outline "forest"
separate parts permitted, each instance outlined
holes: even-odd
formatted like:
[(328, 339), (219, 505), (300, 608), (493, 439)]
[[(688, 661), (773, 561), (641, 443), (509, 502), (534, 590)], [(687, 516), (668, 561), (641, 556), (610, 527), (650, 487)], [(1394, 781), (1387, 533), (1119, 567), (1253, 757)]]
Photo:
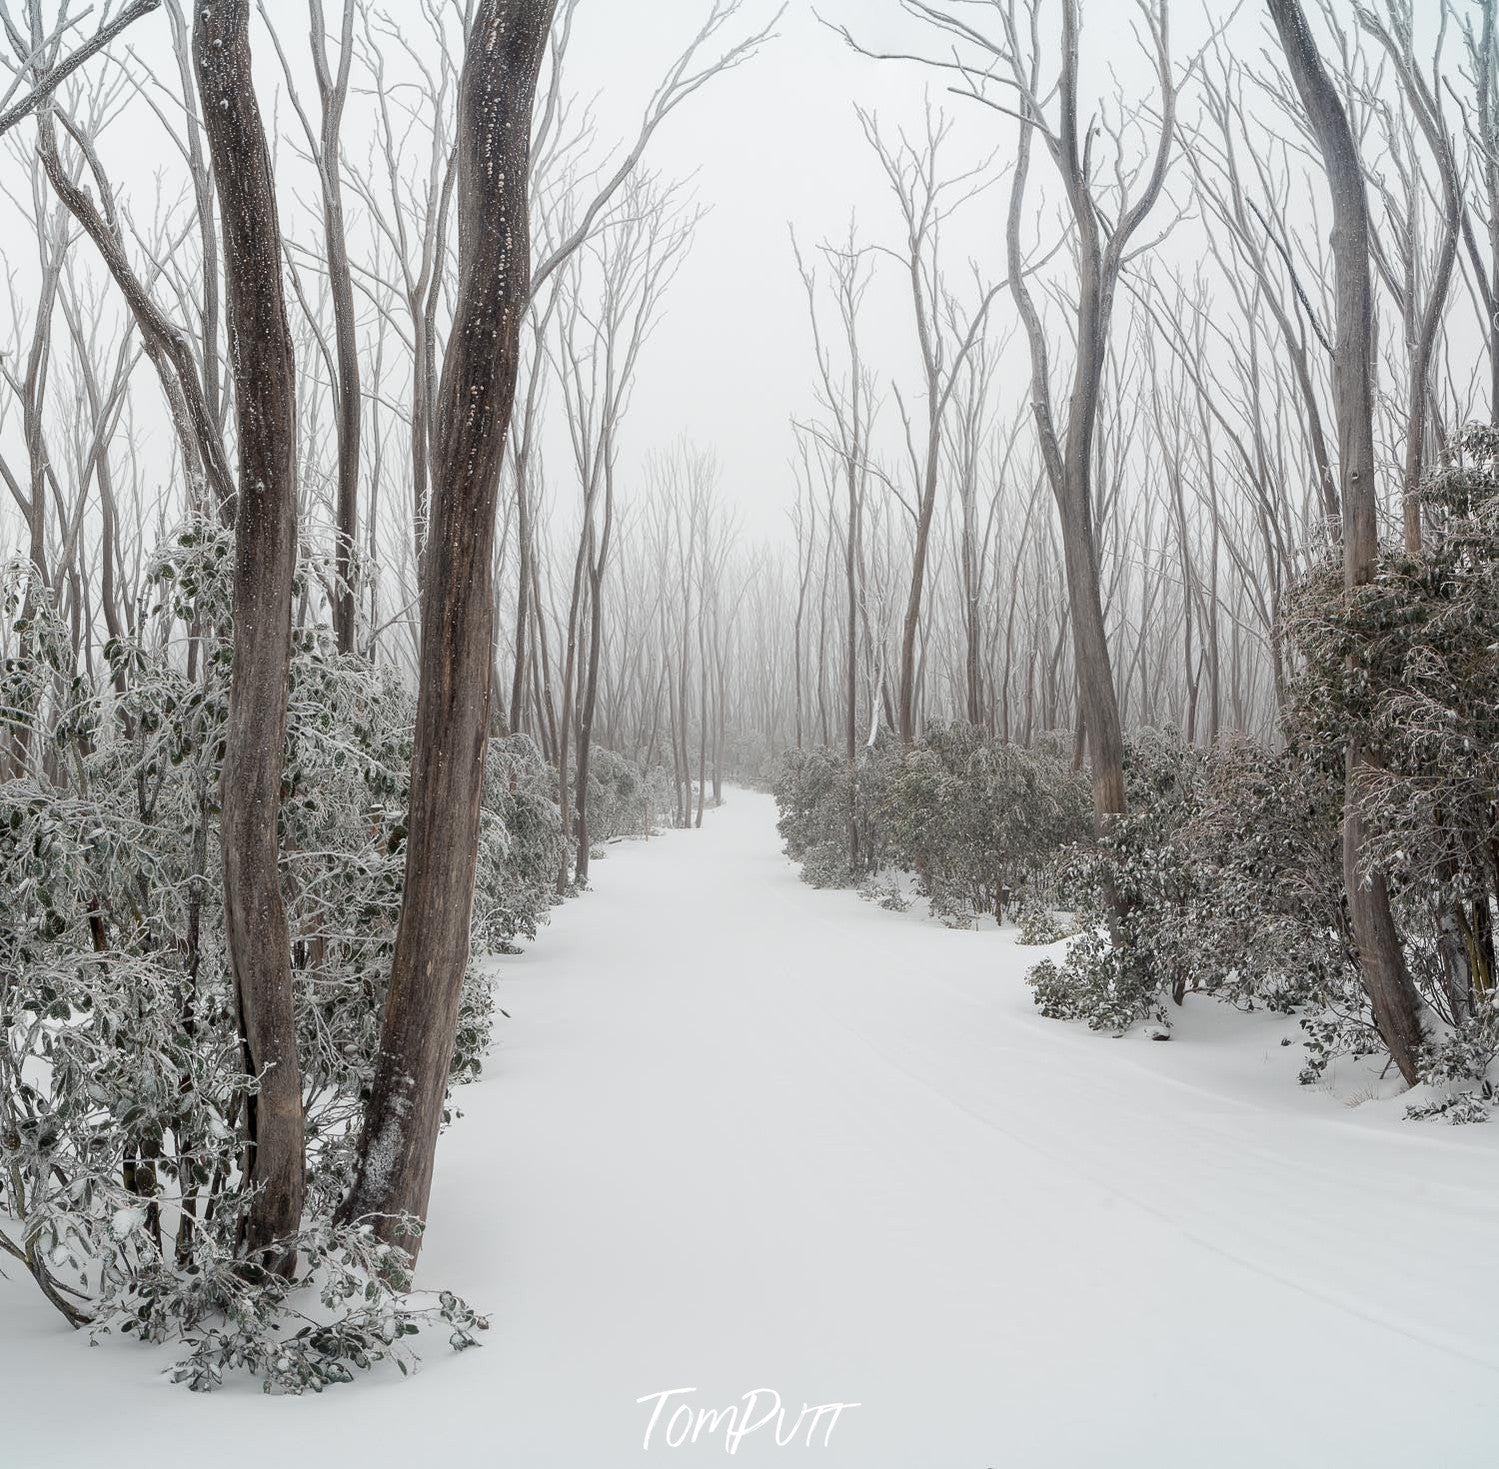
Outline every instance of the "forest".
[[(1298, 1421), (1305, 1463), (1453, 1462), (1493, 1445), (1493, 1287), (1473, 1283), (1499, 1211), (1491, 1128), (1499, 1076), (1499, 0), (271, 0), (0, 0), (0, 905), (0, 1436), (23, 1468), (105, 1461), (58, 1424), (10, 1438), (32, 1369), (128, 1411), (154, 1373), (158, 1427), (197, 1391), (262, 1448), (300, 1442), (260, 1401), (335, 1388), (393, 1434), (404, 1375), (422, 1365), (423, 1414), (454, 1412), (510, 1372), (509, 1409), (580, 1420), (504, 1439), (527, 1462), (601, 1466), (653, 1447), (754, 1453), (796, 1440), (860, 1465), (965, 1462), (1263, 1464), (1283, 1443), (1211, 1437), (1215, 1398), (1290, 1342), (1348, 1413)], [(1129, 1336), (1143, 1278), (1174, 1282), (1150, 1341), (1205, 1384), (1173, 1438), (1062, 1431), (1050, 1372), (998, 1430), (956, 1385), (1028, 1380), (996, 1301), (1016, 1300), (1035, 1340), (1063, 1319)], [(845, 1249), (944, 1345), (884, 1431), (907, 1351), (846, 1285), (844, 1375), (806, 1344), (824, 1328), (705, 1316), (695, 1296), (639, 1299), (635, 1343), (594, 1318), (643, 1261), (696, 1261), (705, 1297), (764, 1233), (807, 1300)], [(751, 1426), (754, 1392), (726, 1420), (669, 1392), (735, 1401), (773, 1366), (845, 1401)], [(671, 1183), (627, 1178), (621, 1153), (657, 1135), (764, 1171), (716, 1184), (647, 1150)], [(408, 1463), (393, 1439), (349, 1440), (325, 1417), (305, 1462)], [(1035, 1251), (1080, 1294), (1041, 1300), (1007, 1264)], [(519, 1364), (532, 1340), (567, 1355), (585, 1336), (589, 1368)], [(1297, 1292), (1268, 1325), (1244, 1269)], [(849, 1159), (821, 1184), (803, 1175), (826, 1132)], [(1089, 1365), (1103, 1404), (1146, 1372)], [(1111, 1241), (1099, 1190), (1141, 1212)], [(1429, 1292), (1384, 1236), (1432, 1257)], [(1341, 1336), (1355, 1316), (1399, 1346)], [(968, 1283), (938, 1278), (947, 1239)], [(1432, 1393), (1462, 1404), (1434, 1427)]]

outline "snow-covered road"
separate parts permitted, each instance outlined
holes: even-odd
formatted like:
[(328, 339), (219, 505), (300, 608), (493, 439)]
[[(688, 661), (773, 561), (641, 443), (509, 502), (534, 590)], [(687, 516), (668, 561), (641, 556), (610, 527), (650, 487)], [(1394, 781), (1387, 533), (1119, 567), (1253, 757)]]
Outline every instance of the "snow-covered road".
[[(678, 1449), (665, 1441), (673, 1407), (725, 1408), (756, 1388), (781, 1393), (786, 1437), (803, 1404), (859, 1404), (779, 1449), (773, 1421), (738, 1441), (737, 1461), (885, 1469), (1040, 1469), (1044, 1466), (1437, 1465), (1490, 1462), (1499, 1449), (1499, 1128), (1406, 1124), (1388, 1100), (1352, 1107), (1295, 1086), (1294, 1021), (1232, 1015), (1201, 1002), (1168, 1044), (1102, 1037), (1036, 1017), (1020, 976), (1035, 956), (1003, 932), (960, 932), (802, 885), (779, 852), (769, 798), (737, 791), (703, 830), (615, 848), (595, 870), (595, 892), (563, 909), (525, 957), (504, 961), (498, 1045), (485, 1080), (459, 1097), (465, 1116), (443, 1139), (422, 1277), (457, 1289), (495, 1317), (484, 1349), (453, 1358), (433, 1342), (415, 1380), (381, 1377), (300, 1401), (266, 1399), (242, 1385), (201, 1400), (152, 1376), (155, 1354), (132, 1345), (91, 1352), (60, 1328), (20, 1281), (0, 1282), (0, 1466), (204, 1464), (215, 1469), (457, 1464), (604, 1469), (641, 1462), (704, 1464), (725, 1459), (725, 1424)], [(668, 1402), (644, 1451), (653, 1394), (690, 1388)]]

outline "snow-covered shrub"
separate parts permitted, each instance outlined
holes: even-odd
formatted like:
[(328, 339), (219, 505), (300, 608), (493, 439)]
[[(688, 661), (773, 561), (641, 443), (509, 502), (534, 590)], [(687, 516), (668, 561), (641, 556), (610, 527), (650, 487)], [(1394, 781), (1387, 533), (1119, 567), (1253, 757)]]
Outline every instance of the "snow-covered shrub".
[(1113, 821), (1101, 839), (1073, 847), (1058, 861), (1057, 882), (1077, 920), (1078, 934), (1061, 964), (1045, 959), (1028, 976), (1038, 1008), (1052, 1019), (1084, 1019), (1095, 1029), (1122, 1030), (1150, 1015), (1164, 1020), (1164, 996), (1185, 986), (1180, 915), (1191, 899), (1193, 876), (1171, 839), (1194, 810), (1202, 774), (1202, 757), (1178, 739), (1149, 730), (1129, 740), (1125, 762), (1128, 814)]
[(1441, 1035), (1429, 1038), (1421, 1056), (1422, 1080), (1432, 1084), (1450, 1084), (1485, 1081), (1499, 1051), (1499, 1009), (1491, 990), (1481, 1000), (1474, 1014)]
[(961, 924), (982, 915), (1002, 919), (1007, 905), (1024, 890), (1042, 887), (1057, 849), (1080, 838), (1087, 827), (1087, 786), (1054, 750), (1010, 745), (963, 724), (935, 728), (908, 752), (887, 744), (861, 751), (851, 771), (846, 757), (828, 749), (792, 750), (783, 755), (774, 790), (780, 814), (778, 827), (789, 856), (802, 863), (802, 877), (815, 887), (857, 886), (869, 875), (894, 866), (914, 872), (935, 916)]
[(1481, 1089), (1468, 1089), (1448, 1097), (1434, 1099), (1408, 1106), (1405, 1115), (1409, 1120), (1424, 1120), (1439, 1116), (1452, 1125), (1460, 1125), (1490, 1121), (1497, 1101), (1494, 1088), (1486, 1082)]
[(831, 750), (817, 748), (785, 752), (778, 770), (774, 790), (779, 814), (777, 827), (790, 859), (801, 862), (810, 850), (839, 837), (846, 848), (851, 796), (847, 763)]
[(1011, 907), (1011, 915), (1016, 923), (1018, 942), (1026, 946), (1046, 946), (1070, 937), (1077, 931), (1075, 927), (1032, 892), (1022, 892)]
[[(1145, 889), (1151, 868), (1149, 849), (1135, 850), (1109, 839), (1100, 851), (1070, 868), (1069, 877), (1087, 897), (1076, 902), (1080, 929), (1061, 964), (1047, 958), (1034, 966), (1027, 977), (1038, 1009), (1049, 1018), (1086, 1021), (1093, 1029), (1121, 1031), (1150, 1016), (1163, 1021), (1165, 985), (1144, 954), (1147, 945), (1139, 942), (1149, 908), (1141, 904), (1122, 923), (1107, 907), (1108, 885), (1127, 883), (1137, 896)], [(1133, 925), (1136, 918), (1143, 920), (1140, 931)], [(1115, 942), (1114, 934), (1122, 934), (1122, 942)]]
[(406, 1374), (416, 1359), (411, 1342), (428, 1326), (445, 1325), (454, 1351), (478, 1344), (475, 1332), (487, 1329), (488, 1322), (450, 1292), (412, 1295), (407, 1253), (400, 1246), (381, 1243), (367, 1225), (336, 1225), (320, 1219), (296, 1235), (298, 1270), (291, 1280), (251, 1270), (227, 1248), (224, 1232), (199, 1232), (189, 1260), (175, 1267), (158, 1258), (130, 1278), (122, 1310), (98, 1315), (102, 1322), (142, 1341), (182, 1343), (188, 1350), (172, 1369), (172, 1379), (200, 1392), (221, 1386), (226, 1371), (245, 1371), (259, 1378), (267, 1393), (298, 1395), (353, 1380), (353, 1373), (390, 1359)]
[(1420, 552), (1386, 547), (1369, 584), (1347, 590), (1336, 566), (1322, 567), (1291, 592), (1284, 616), (1286, 633), (1300, 660), (1290, 687), (1288, 718), (1294, 741), (1327, 769), (1340, 772), (1350, 739), (1356, 736), (1372, 757), (1363, 768), (1359, 796), (1366, 834), (1362, 865), (1385, 873), (1408, 969), (1428, 1009), (1428, 1028), (1462, 1027), (1485, 1005), (1495, 983), (1494, 905), (1499, 889), (1493, 842), (1495, 802), (1499, 797), (1499, 429), (1469, 427), (1423, 491), (1429, 529)]
[(1300, 1084), (1310, 1086), (1322, 1080), (1330, 1063), (1340, 1057), (1362, 1058), (1376, 1056), (1383, 1052), (1384, 1045), (1360, 997), (1347, 1006), (1330, 1006), (1309, 1011), (1298, 1018), (1308, 1060), (1297, 1077)]
[(850, 887), (854, 885), (856, 876), (851, 866), (847, 849), (838, 841), (824, 841), (805, 849), (802, 856), (801, 877), (811, 887), (821, 889)]
[(648, 769), (620, 752), (595, 745), (590, 752), (587, 806), (589, 833), (593, 842), (606, 843), (622, 837), (650, 835), (662, 813), (670, 808), (673, 800), (668, 772), (659, 766)]
[(1313, 1075), (1341, 1051), (1360, 1044), (1360, 994), (1342, 899), (1340, 827), (1341, 791), (1336, 772), (1292, 749), (1274, 750), (1234, 735), (1207, 752), (1193, 750), (1171, 735), (1144, 731), (1129, 740), (1126, 763), (1127, 811), (1101, 840), (1074, 850), (1060, 874), (1077, 910), (1081, 932), (1064, 962), (1038, 975), (1037, 1002), (1047, 1013), (1118, 1029), (1150, 1016), (1164, 1020), (1166, 999), (1180, 1003), (1188, 991), (1207, 993), (1241, 1007), (1303, 1012)]
[(802, 877), (815, 887), (849, 887), (885, 865), (886, 836), (879, 818), (880, 802), (895, 757), (883, 747), (861, 752), (852, 770), (845, 756), (829, 749), (788, 750), (779, 765), (774, 791), (779, 811), (778, 829), (789, 857), (803, 864)]
[(1002, 923), (1009, 903), (1040, 881), (1059, 848), (1080, 841), (1087, 832), (1090, 808), (1086, 782), (1051, 751), (1002, 742), (971, 726), (957, 724), (931, 729), (921, 743), (893, 763), (876, 815), (895, 860), (914, 871), (935, 915), (958, 920), (990, 915)]
[(871, 902), (888, 911), (901, 912), (908, 911), (913, 902), (901, 885), (898, 875), (891, 873), (869, 875), (859, 886), (859, 895), (863, 900)]
[(516, 734), (489, 741), (482, 801), (478, 875), (476, 886), (473, 938), (475, 951), (507, 952), (519, 936), (534, 938), (545, 913), (557, 902), (556, 883), (564, 852), (554, 773), (530, 735)]
[[(212, 631), (229, 626), (229, 536), (214, 525), (190, 525), (153, 558), (134, 632), (104, 650), (114, 687), (105, 692), (74, 676), (41, 631), (53, 614), (41, 593), (11, 595), (21, 654), (7, 665), (7, 714), (29, 718), (22, 773), (0, 789), (0, 1091), (0, 1247), (19, 1258), (70, 1320), (194, 1341), (194, 1385), (211, 1385), (216, 1367), (244, 1365), (282, 1388), (378, 1360), (390, 1323), (413, 1323), (391, 1258), (369, 1256), (374, 1244), (328, 1222), (347, 1188), (354, 1129), (372, 1071), (401, 895), (412, 701), (392, 675), (337, 653), (318, 632), (295, 634), (280, 842), (308, 1126), (307, 1270), (349, 1304), (309, 1325), (283, 1287), (238, 1257), (247, 1104), (256, 1083), (245, 1071), (223, 929), (217, 798), (231, 651)], [(535, 747), (499, 743), (484, 796), (481, 891), (474, 931), (481, 944), (532, 931), (551, 897), (561, 822)], [(473, 1074), (488, 1040), (489, 983), (475, 970), (467, 978), (454, 1080)]]
[(726, 730), (720, 753), (720, 766), (727, 780), (752, 790), (773, 793), (783, 757), (783, 748), (764, 731), (731, 728)]
[(1238, 736), (1223, 740), (1208, 756), (1194, 811), (1173, 838), (1194, 878), (1190, 899), (1180, 918), (1191, 936), (1189, 984), (1240, 1006), (1288, 1011), (1306, 1008), (1358, 1006), (1359, 990), (1343, 898), (1340, 773), (1291, 749), (1273, 750)]

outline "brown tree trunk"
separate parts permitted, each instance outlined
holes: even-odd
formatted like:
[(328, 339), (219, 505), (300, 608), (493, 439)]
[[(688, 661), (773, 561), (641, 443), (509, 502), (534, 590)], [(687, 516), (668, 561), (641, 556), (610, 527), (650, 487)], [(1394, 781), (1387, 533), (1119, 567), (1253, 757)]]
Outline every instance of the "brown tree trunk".
[[(916, 644), (921, 615), (931, 525), (935, 509), (940, 441), (937, 410), (933, 410), (932, 430), (928, 437), (926, 466), (919, 502), (910, 582), (903, 620), (898, 683), (898, 732), (901, 746), (907, 750), (914, 744), (916, 733), (916, 693), (917, 681)], [(929, 377), (929, 391), (934, 400), (938, 393), (935, 377)]]
[[(1365, 185), (1356, 144), (1343, 107), (1325, 69), (1298, 0), (1267, 0), (1293, 79), (1322, 155), (1330, 189), (1337, 317), (1334, 359), (1334, 387), (1344, 528), (1344, 580), (1349, 591), (1373, 578), (1378, 547), (1373, 420), (1373, 311)], [(1344, 875), (1362, 979), (1381, 1033), (1402, 1076), (1413, 1086), (1419, 1079), (1417, 1057), (1422, 1040), (1419, 998), (1407, 969), (1383, 872), (1365, 870), (1362, 805), (1365, 772), (1376, 767), (1375, 756), (1356, 735), (1349, 741), (1344, 822)]]
[(337, 71), (331, 73), (326, 61), (325, 34), (321, 0), (311, 0), (314, 63), (322, 110), (318, 165), (327, 252), (327, 267), (333, 308), (338, 378), (335, 388), (337, 408), (337, 463), (335, 517), (337, 583), (332, 607), (336, 645), (342, 654), (354, 653), (358, 590), (355, 583), (355, 552), (358, 544), (361, 411), (361, 383), (353, 282), (347, 244), (342, 193), (341, 130), (353, 49), (354, 0), (344, 0)]
[(290, 1272), (295, 1256), (272, 1248), (299, 1228), (305, 1195), (303, 1104), (294, 1013), (289, 934), (278, 869), (278, 824), (290, 675), (291, 607), (296, 548), (295, 361), (283, 290), (281, 238), (270, 159), (253, 84), (248, 31), (249, 0), (220, 0), (195, 9), (193, 48), (222, 226), (239, 457), (233, 581), (234, 651), (221, 786), (225, 929), (248, 1063), (261, 1085), (247, 1107), (251, 1182), (258, 1188), (249, 1210), (244, 1245), (248, 1253), (267, 1252), (270, 1268)]
[(603, 632), (603, 584), (612, 534), (613, 504), (613, 468), (607, 465), (604, 470), (604, 498), (603, 521), (597, 545), (589, 551), (589, 645), (584, 688), (580, 712), (575, 805), (576, 809), (576, 880), (580, 886), (588, 882), (591, 841), (589, 831), (587, 798), (594, 725), (598, 694)]
[[(345, 1217), (373, 1216), (378, 1236), (395, 1241), (399, 1214), (425, 1218), (468, 957), (492, 671), (493, 559), (497, 493), (517, 377), (520, 326), (530, 294), (528, 193), (531, 122), (535, 87), (556, 0), (480, 0), (468, 40), (458, 107), (459, 284), (437, 401), (437, 450), (422, 592), (422, 642), (403, 899), (377, 1065)], [(414, 1258), (421, 1240), (403, 1241)]]

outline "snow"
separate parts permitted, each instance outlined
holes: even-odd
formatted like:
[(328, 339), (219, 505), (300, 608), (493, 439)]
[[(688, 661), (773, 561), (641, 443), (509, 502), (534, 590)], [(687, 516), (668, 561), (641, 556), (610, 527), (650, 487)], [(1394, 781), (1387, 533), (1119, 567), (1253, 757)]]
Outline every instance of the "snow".
[(144, 1224), (147, 1217), (146, 1209), (142, 1207), (118, 1208), (112, 1216), (111, 1230), (116, 1239), (123, 1240)]
[(215, 1469), (268, 1464), (385, 1466), (453, 1462), (575, 1469), (724, 1462), (738, 1408), (734, 1461), (896, 1469), (1075, 1466), (1401, 1465), (1487, 1462), (1499, 1431), (1499, 1277), (1488, 1267), (1499, 1222), (1499, 1127), (1407, 1123), (1393, 1087), (1301, 1089), (1295, 1022), (1188, 1002), (1170, 1044), (1098, 1035), (1037, 1017), (1021, 977), (1038, 952), (1015, 945), (1012, 930), (960, 931), (801, 884), (778, 850), (769, 798), (736, 790), (703, 829), (610, 850), (587, 896), (564, 907), (526, 955), (500, 961), (502, 1019), (487, 1078), (458, 1097), (464, 1116), (442, 1139), (420, 1280), (459, 1291), (495, 1322), (481, 1349), (454, 1356), (432, 1335), (416, 1378), (383, 1373), (305, 1400), (264, 1398), (248, 1383), (198, 1398), (152, 1374), (170, 1354), (120, 1342), (90, 1353), (16, 1274), (0, 1285), (0, 1404), (6, 1469), (172, 1464), (175, 1445), (212, 1443)]

